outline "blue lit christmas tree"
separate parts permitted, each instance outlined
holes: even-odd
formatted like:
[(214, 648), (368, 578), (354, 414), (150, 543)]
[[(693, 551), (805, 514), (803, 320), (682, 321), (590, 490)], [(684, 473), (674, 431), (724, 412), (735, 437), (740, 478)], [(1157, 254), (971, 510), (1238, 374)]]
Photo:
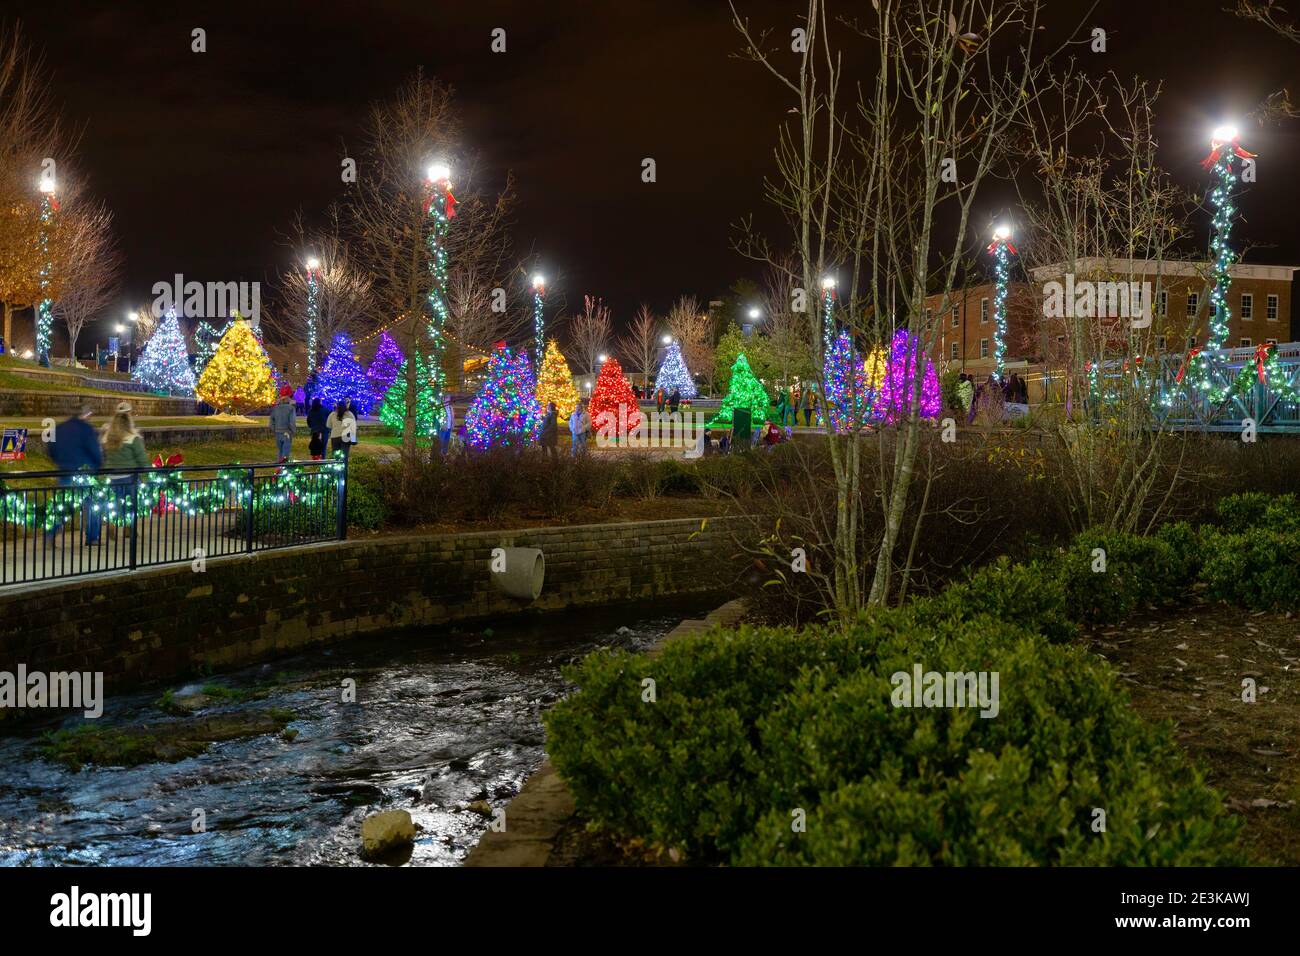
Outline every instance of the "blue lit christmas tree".
[(698, 393), (692, 376), (685, 362), (679, 343), (673, 341), (667, 348), (662, 362), (655, 379), (655, 390), (663, 388), (665, 395), (670, 395), (675, 388), (682, 398), (695, 398)]
[(175, 310), (169, 309), (145, 346), (134, 374), (133, 378), (151, 390), (189, 396), (194, 394), (196, 380), (189, 364), (186, 344)]
[(320, 369), (317, 384), (317, 393), (324, 403), (332, 405), (346, 398), (351, 399), (353, 408), (358, 415), (368, 415), (375, 401), (365, 371), (354, 355), (351, 339), (346, 333), (338, 333), (334, 337), (328, 354)]
[(482, 450), (494, 447), (527, 445), (537, 440), (542, 418), (542, 411), (536, 397), (536, 383), (530, 355), (524, 350), (515, 356), (507, 347), (495, 351), (490, 360), (485, 382), (469, 408), (465, 421), (467, 442), (471, 448)]
[(824, 373), (828, 426), (837, 433), (844, 434), (852, 432), (864, 424), (870, 405), (866, 368), (847, 332), (841, 332), (835, 338), (826, 359)]

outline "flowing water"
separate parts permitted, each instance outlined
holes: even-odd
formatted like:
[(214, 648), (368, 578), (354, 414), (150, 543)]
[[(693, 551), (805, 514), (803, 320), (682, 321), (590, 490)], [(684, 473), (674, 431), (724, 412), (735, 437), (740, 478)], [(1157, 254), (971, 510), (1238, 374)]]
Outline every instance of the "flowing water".
[[(178, 762), (71, 770), (38, 757), (39, 730), (90, 723), (101, 729), (173, 721), (157, 707), (161, 688), (111, 698), (99, 720), (85, 721), (79, 716), (0, 737), (0, 865), (358, 865), (360, 820), (377, 810), (406, 809), (421, 827), (410, 862), (422, 865), (457, 865), (487, 827), (488, 819), (465, 808), (475, 800), (503, 808), (543, 758), (542, 710), (569, 689), (559, 672), (563, 665), (600, 646), (642, 649), (682, 621), (711, 605), (689, 602), (578, 611), (529, 621), (362, 639), (184, 686), (175, 684), (177, 695), (213, 684), (254, 693), (242, 702), (219, 703), (203, 715), (280, 708), (292, 710), (294, 739), (272, 734), (214, 743), (204, 753)], [(342, 703), (344, 679), (356, 681), (356, 703)], [(203, 810), (207, 829), (193, 833), (197, 810)]]

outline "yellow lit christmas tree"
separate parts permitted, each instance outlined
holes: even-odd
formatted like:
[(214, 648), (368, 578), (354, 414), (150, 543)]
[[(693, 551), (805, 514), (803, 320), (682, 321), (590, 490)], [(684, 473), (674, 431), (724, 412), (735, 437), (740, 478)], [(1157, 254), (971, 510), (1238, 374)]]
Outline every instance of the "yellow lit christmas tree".
[(276, 387), (269, 358), (246, 321), (237, 321), (232, 323), (200, 377), (196, 389), (199, 398), (220, 411), (241, 412), (273, 405), (276, 400)]
[(543, 411), (548, 402), (555, 402), (560, 422), (566, 422), (579, 402), (579, 393), (574, 385), (571, 371), (555, 339), (550, 339), (546, 346), (542, 367), (538, 376), (538, 383), (536, 397)]

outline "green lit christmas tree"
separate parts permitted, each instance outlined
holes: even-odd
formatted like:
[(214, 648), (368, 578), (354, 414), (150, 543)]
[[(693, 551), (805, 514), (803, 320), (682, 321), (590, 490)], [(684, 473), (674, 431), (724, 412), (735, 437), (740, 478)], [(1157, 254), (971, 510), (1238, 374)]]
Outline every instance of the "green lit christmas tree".
[[(432, 438), (440, 427), (442, 410), (435, 400), (435, 393), (425, 354), (416, 350), (416, 380), (415, 413), (417, 438)], [(399, 433), (403, 430), (407, 407), (407, 385), (406, 381), (407, 361), (403, 359), (400, 369), (385, 393), (379, 415), (381, 422)]]
[(732, 424), (733, 411), (738, 407), (750, 408), (752, 421), (756, 426), (772, 418), (773, 414), (767, 394), (762, 384), (753, 373), (746, 357), (742, 351), (737, 357), (733, 365), (727, 393), (716, 416), (708, 422), (709, 427)]

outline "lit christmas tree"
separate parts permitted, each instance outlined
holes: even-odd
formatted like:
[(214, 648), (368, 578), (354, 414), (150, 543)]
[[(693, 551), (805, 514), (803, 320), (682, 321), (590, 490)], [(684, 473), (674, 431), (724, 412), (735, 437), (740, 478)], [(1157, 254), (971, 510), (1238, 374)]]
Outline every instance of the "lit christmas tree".
[(840, 332), (835, 338), (827, 357), (824, 373), (828, 426), (838, 433), (850, 433), (863, 425), (870, 407), (867, 377), (864, 365), (858, 361), (858, 353), (848, 332)]
[[(373, 359), (366, 372), (371, 395), (377, 398), (384, 395), (384, 402), (389, 388), (405, 366), (405, 359), (398, 345), (387, 332), (383, 332)], [(417, 361), (417, 369), (421, 366)]]
[(333, 405), (346, 398), (351, 399), (353, 408), (357, 415), (368, 415), (375, 401), (366, 374), (360, 363), (355, 357), (351, 340), (347, 333), (339, 333), (334, 336), (329, 352), (320, 368), (317, 383), (317, 393), (324, 404)]
[(478, 451), (494, 447), (528, 445), (537, 439), (542, 419), (541, 409), (537, 402), (535, 378), (529, 353), (521, 350), (516, 356), (506, 347), (495, 351), (489, 362), (485, 381), (468, 410), (465, 422), (468, 445)]
[[(442, 409), (435, 401), (433, 382), (425, 355), (417, 349), (416, 356), (416, 386), (415, 405), (416, 433), (418, 438), (433, 437), (437, 433), (440, 424)], [(379, 414), (382, 423), (400, 433), (403, 429), (407, 411), (406, 376), (407, 364), (404, 360), (385, 393)]]
[(276, 400), (276, 386), (269, 358), (248, 324), (243, 321), (233, 321), (198, 380), (195, 392), (199, 398), (218, 410), (236, 412), (271, 406)]
[(540, 407), (544, 410), (548, 402), (555, 402), (561, 422), (567, 421), (579, 402), (579, 394), (574, 384), (572, 373), (556, 341), (552, 339), (547, 342), (538, 382), (536, 396)]
[(169, 309), (145, 346), (134, 374), (133, 378), (151, 390), (193, 396), (195, 389), (195, 377), (189, 365), (186, 343), (174, 309)]
[(875, 411), (887, 422), (893, 423), (907, 419), (916, 399), (916, 381), (919, 357), (924, 358), (925, 363), (917, 412), (921, 418), (936, 418), (941, 408), (941, 393), (934, 365), (925, 354), (922, 342), (905, 329), (899, 329), (893, 337), (886, 375), (881, 387)]
[(766, 392), (762, 384), (754, 375), (746, 357), (742, 351), (737, 357), (733, 365), (727, 393), (716, 416), (708, 422), (709, 426), (731, 424), (733, 410), (738, 407), (746, 407), (750, 409), (752, 423), (756, 426), (773, 417), (771, 406)]
[(880, 345), (875, 345), (871, 350), (864, 363), (864, 370), (869, 394), (873, 396), (879, 392), (887, 371), (887, 357), (884, 350)]
[(194, 375), (200, 376), (215, 353), (219, 344), (231, 327), (233, 320), (228, 321), (219, 329), (211, 323), (201, 320), (196, 325), (194, 334), (195, 350)]
[(679, 343), (673, 341), (668, 345), (662, 362), (655, 379), (655, 390), (663, 388), (665, 395), (670, 395), (675, 387), (682, 398), (695, 398), (698, 393), (691, 374), (685, 362)]
[[(609, 357), (602, 365), (591, 395), (588, 409), (593, 427), (598, 430), (621, 437), (632, 432), (639, 426), (641, 419), (638, 402), (616, 358)], [(613, 415), (602, 420), (604, 413)]]

